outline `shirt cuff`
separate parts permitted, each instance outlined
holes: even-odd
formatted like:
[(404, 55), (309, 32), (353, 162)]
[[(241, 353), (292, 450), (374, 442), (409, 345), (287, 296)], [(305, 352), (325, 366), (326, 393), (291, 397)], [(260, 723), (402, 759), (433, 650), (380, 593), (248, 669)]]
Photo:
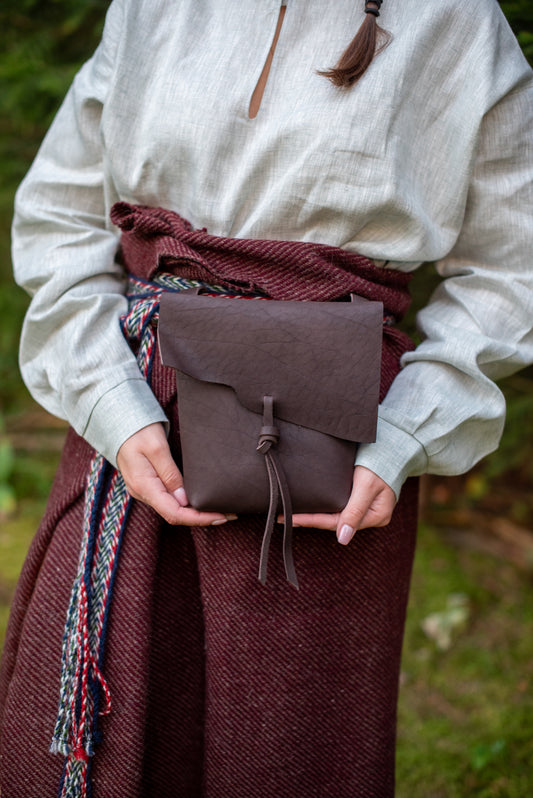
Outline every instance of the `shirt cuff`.
[(398, 500), (403, 482), (410, 476), (420, 475), (426, 471), (428, 459), (423, 445), (412, 435), (380, 417), (378, 421), (376, 442), (360, 444), (358, 450), (356, 458), (356, 465), (364, 466), (375, 473), (391, 487)]
[(168, 428), (168, 421), (162, 408), (143, 378), (127, 380), (114, 387), (102, 395), (95, 406), (85, 428), (80, 434), (101, 454), (116, 467), (116, 458), (119, 448), (129, 437), (150, 424), (160, 422)]

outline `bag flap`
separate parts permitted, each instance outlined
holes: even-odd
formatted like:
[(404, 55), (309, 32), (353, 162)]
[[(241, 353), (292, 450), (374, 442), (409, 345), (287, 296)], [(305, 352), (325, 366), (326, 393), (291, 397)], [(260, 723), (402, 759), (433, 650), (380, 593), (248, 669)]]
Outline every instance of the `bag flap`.
[(355, 302), (318, 302), (284, 301), (204, 296), (186, 292), (165, 292), (160, 300), (159, 341), (162, 362), (197, 379), (227, 385), (234, 389), (241, 403), (253, 412), (262, 413), (264, 395), (271, 395), (274, 399), (275, 415), (279, 418), (354, 442), (371, 442), (375, 440), (380, 381), (383, 310), (382, 303), (357, 298)]

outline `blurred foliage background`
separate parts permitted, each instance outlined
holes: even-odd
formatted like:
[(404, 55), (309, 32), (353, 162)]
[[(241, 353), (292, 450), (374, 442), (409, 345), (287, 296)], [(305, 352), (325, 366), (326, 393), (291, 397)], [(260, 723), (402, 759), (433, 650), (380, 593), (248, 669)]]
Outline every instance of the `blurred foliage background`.
[[(508, 420), (501, 448), (466, 476), (446, 480), (430, 478), (423, 481), (421, 539), (416, 561), (402, 675), (398, 761), (398, 796), (457, 798), (468, 796), (519, 798), (533, 794), (532, 692), (533, 672), (533, 641), (525, 628), (533, 619), (533, 369), (529, 369), (501, 383), (508, 402)], [(4, 0), (0, 8), (0, 343), (0, 644), (14, 587), (25, 551), (41, 514), (60, 451), (65, 427), (33, 404), (18, 375), (17, 352), (20, 327), (28, 300), (12, 281), (9, 248), (9, 234), (14, 190), (26, 171), (57, 108), (80, 64), (95, 50), (109, 0)], [(533, 3), (529, 0), (500, 3), (528, 60), (533, 64)], [(414, 309), (407, 321), (408, 330), (415, 332), (415, 309), (425, 303), (437, 281), (431, 264), (418, 271), (413, 283)]]

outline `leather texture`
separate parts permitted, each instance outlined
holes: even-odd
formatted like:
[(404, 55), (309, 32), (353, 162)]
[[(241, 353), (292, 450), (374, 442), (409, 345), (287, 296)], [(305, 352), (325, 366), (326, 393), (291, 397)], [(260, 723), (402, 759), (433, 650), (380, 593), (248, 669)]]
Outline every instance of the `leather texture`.
[(356, 298), (354, 302), (300, 302), (201, 296), (186, 292), (162, 294), (159, 323), (159, 344), (163, 364), (176, 369), (181, 444), (185, 487), (191, 504), (198, 509), (242, 513), (266, 512), (269, 508), (271, 491), (264, 457), (257, 449), (261, 429), (265, 396), (272, 396), (279, 440), (274, 449), (287, 480), (294, 512), (334, 512), (343, 508), (350, 494), (357, 442), (375, 441), (380, 375), (383, 303)]
[[(232, 387), (200, 381), (178, 371), (177, 382), (181, 447), (185, 488), (190, 502), (195, 508), (208, 511), (248, 513), (266, 512), (269, 506), (269, 481), (262, 454), (257, 449), (262, 423), (262, 414), (256, 414), (241, 405)], [(357, 443), (321, 433), (304, 426), (277, 419), (280, 436), (276, 449), (286, 474), (294, 512), (335, 512), (343, 507), (350, 493)]]
[(242, 405), (253, 413), (263, 414), (263, 396), (270, 395), (274, 398), (276, 418), (355, 442), (371, 442), (375, 440), (379, 391), (383, 311), (382, 303), (357, 298), (352, 302), (312, 302), (239, 299), (198, 295), (188, 292), (164, 293), (161, 300), (159, 339), (163, 363), (202, 381), (231, 387)]

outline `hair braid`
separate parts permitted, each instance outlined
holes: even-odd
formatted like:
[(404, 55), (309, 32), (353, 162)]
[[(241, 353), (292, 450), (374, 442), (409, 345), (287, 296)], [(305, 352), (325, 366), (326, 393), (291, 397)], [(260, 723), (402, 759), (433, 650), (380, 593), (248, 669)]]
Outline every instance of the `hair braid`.
[(348, 88), (358, 81), (366, 71), (376, 54), (382, 51), (390, 42), (391, 36), (377, 24), (377, 18), (380, 14), (382, 0), (365, 0), (365, 19), (354, 38), (341, 56), (337, 64), (329, 70), (319, 71), (319, 74), (327, 78), (337, 87)]

